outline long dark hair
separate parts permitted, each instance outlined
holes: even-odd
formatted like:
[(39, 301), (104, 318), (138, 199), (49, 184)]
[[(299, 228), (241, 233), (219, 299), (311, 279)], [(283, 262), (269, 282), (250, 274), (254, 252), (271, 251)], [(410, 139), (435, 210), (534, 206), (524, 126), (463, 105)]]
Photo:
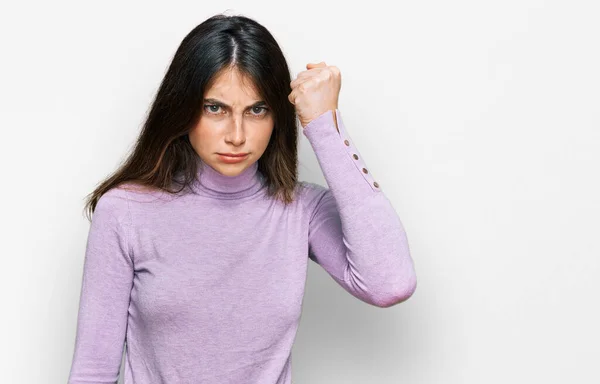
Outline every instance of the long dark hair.
[[(286, 204), (294, 200), (294, 191), (297, 181), (297, 150), (298, 132), (295, 109), (287, 97), (291, 91), (289, 69), (282, 51), (271, 33), (262, 25), (249, 17), (218, 14), (209, 18), (194, 28), (184, 37), (173, 58), (157, 92), (131, 154), (113, 174), (99, 184), (93, 192), (89, 194), (84, 208), (90, 220), (100, 197), (110, 189), (126, 182), (133, 182), (142, 186), (158, 189), (171, 193), (178, 193), (192, 183), (197, 174), (197, 155), (189, 140), (188, 133), (197, 123), (201, 113), (204, 93), (216, 74), (222, 69), (233, 66), (252, 79), (259, 92), (271, 109), (274, 117), (274, 128), (266, 150), (258, 161), (258, 169), (265, 177), (269, 195), (281, 200)], [(183, 175), (182, 182), (173, 183), (175, 174)]]

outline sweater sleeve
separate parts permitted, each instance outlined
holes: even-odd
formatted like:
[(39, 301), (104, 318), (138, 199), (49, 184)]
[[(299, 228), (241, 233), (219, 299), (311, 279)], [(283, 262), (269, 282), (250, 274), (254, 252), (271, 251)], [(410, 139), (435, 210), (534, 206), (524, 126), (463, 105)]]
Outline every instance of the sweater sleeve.
[(100, 197), (97, 203), (88, 234), (82, 278), (74, 353), (68, 383), (73, 384), (96, 384), (117, 383), (125, 340), (130, 295), (133, 279), (133, 264), (127, 240), (128, 221), (130, 216), (123, 198), (116, 196), (111, 190)]
[(311, 215), (309, 227), (309, 257), (325, 269), (346, 291), (365, 302), (380, 307), (388, 307), (408, 299), (416, 289), (416, 275), (409, 249), (407, 237), (401, 221), (390, 202), (366, 166), (365, 162), (350, 138), (342, 120), (339, 110), (330, 110), (310, 122), (303, 130), (315, 153), (329, 188), (316, 188), (311, 203)]

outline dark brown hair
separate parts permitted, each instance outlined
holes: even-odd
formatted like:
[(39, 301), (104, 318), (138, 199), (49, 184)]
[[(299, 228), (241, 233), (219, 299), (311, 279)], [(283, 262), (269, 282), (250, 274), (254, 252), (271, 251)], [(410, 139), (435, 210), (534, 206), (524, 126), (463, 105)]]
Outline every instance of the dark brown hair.
[[(273, 36), (264, 26), (247, 17), (218, 14), (204, 21), (187, 34), (176, 51), (149, 110), (141, 131), (129, 156), (113, 174), (97, 185), (96, 189), (88, 195), (84, 210), (89, 220), (101, 196), (112, 188), (127, 182), (172, 193), (179, 193), (193, 182), (197, 174), (197, 154), (191, 145), (188, 134), (197, 123), (201, 113), (204, 93), (219, 72), (224, 69), (233, 66), (253, 81), (257, 89), (273, 113), (274, 127), (268, 146), (258, 161), (258, 170), (264, 175), (269, 195), (280, 199), (286, 204), (293, 201), (297, 177), (297, 151), (298, 131), (294, 106), (288, 100), (291, 79), (289, 69), (283, 53)], [(180, 183), (173, 183), (176, 174), (183, 176)]]

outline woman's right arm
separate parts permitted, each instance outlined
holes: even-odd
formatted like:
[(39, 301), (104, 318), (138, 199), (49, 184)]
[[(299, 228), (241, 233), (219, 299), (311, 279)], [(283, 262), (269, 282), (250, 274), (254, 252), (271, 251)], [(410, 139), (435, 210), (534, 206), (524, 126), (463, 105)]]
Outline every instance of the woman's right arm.
[(128, 241), (128, 234), (131, 224), (131, 218), (125, 197), (120, 197), (111, 190), (103, 195), (98, 201), (93, 215), (87, 241), (80, 297), (75, 344), (68, 384), (99, 384), (116, 383), (118, 379), (126, 333), (130, 295), (133, 282), (133, 262)]

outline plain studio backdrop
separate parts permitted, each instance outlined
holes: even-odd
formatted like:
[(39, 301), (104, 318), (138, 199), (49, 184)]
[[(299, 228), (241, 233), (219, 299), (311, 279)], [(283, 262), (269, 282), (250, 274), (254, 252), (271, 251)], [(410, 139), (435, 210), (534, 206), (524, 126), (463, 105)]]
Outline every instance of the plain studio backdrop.
[[(339, 107), (347, 129), (381, 188), (392, 202), (406, 229), (418, 277), (417, 292), (406, 302), (384, 309), (365, 304), (342, 289), (321, 267), (310, 261), (302, 318), (293, 351), (293, 380), (295, 384), (391, 384), (600, 383), (600, 336), (600, 187), (598, 167), (600, 163), (600, 7), (596, 1), (436, 1), (413, 2), (235, 1), (21, 2), (3, 3), (0, 10), (1, 68), (1, 205), (2, 243), (0, 277), (2, 297), (1, 373), (3, 383), (66, 383), (73, 352), (86, 237), (89, 225), (82, 212), (84, 196), (123, 160), (141, 128), (142, 120), (176, 48), (188, 31), (215, 13), (240, 14), (256, 19), (272, 32), (287, 57), (294, 78), (310, 62), (324, 61), (341, 69), (342, 83)], [(300, 135), (300, 180), (326, 183), (308, 140)]]

